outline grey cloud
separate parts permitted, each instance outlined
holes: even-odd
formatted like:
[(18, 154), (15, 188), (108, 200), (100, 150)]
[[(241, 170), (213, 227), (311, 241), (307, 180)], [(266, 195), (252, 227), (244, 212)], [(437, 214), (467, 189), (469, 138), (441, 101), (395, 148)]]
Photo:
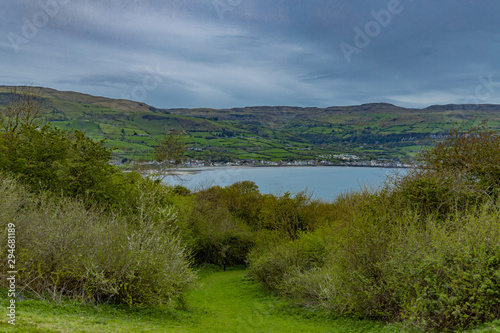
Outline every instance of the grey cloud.
[[(25, 1), (3, 3), (0, 13), (0, 55), (4, 61), (0, 66), (1, 84), (17, 84), (34, 83), (59, 89), (73, 90), (119, 98), (141, 83), (147, 74), (146, 68), (160, 66), (162, 73), (162, 83), (148, 92), (144, 102), (160, 107), (227, 107), (253, 105), (329, 106), (382, 101), (391, 101), (402, 105), (425, 106), (439, 100), (454, 102), (474, 89), (480, 75), (492, 75), (496, 81), (500, 81), (498, 50), (500, 42), (499, 2), (489, 0), (475, 1), (447, 0), (400, 0), (401, 12), (393, 16), (388, 24), (347, 62), (339, 45), (343, 42), (355, 46), (356, 26), (363, 30), (368, 22), (375, 20), (372, 13), (385, 10), (393, 0), (362, 1), (358, 0), (273, 0), (243, 0), (231, 3), (222, 14), (214, 5), (214, 1), (196, 0), (112, 0), (104, 2), (95, 0), (70, 1), (60, 7), (57, 13), (14, 53), (7, 35), (10, 31), (22, 36), (23, 18), (31, 20), (42, 4), (55, 0)], [(491, 94), (490, 101), (494, 101), (500, 94), (500, 89)]]

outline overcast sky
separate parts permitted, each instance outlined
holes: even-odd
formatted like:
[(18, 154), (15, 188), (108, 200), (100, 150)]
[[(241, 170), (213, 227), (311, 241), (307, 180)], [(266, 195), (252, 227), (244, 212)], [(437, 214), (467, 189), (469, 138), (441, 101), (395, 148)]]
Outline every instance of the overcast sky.
[(163, 108), (183, 107), (187, 108), (202, 107), (222, 108), (265, 105), (314, 106), (354, 105), (373, 102), (387, 102), (406, 107), (425, 107), (433, 104), (500, 103), (500, 1), (493, 0), (137, 0), (17, 0), (0, 3), (0, 85), (32, 85), (75, 91), (114, 98), (132, 99)]

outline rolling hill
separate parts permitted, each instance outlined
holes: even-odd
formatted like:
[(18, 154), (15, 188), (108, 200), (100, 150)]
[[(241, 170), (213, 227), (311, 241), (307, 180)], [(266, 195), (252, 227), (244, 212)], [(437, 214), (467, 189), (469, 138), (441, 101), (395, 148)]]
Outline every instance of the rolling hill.
[[(331, 154), (348, 153), (369, 159), (408, 160), (425, 145), (439, 139), (457, 122), (466, 128), (478, 125), (487, 118), (489, 128), (500, 128), (500, 105), (436, 105), (423, 109), (409, 109), (385, 103), (376, 103), (353, 106), (334, 106), (325, 108), (280, 106), (265, 106), (227, 109), (160, 109), (143, 103), (126, 100), (120, 100), (46, 88), (40, 88), (46, 98), (47, 118), (57, 128), (83, 130), (92, 139), (105, 139), (108, 145), (118, 147), (113, 158), (117, 160), (147, 158), (155, 142), (153, 138), (161, 139), (166, 132), (173, 129), (184, 131), (189, 150), (187, 154), (190, 158), (217, 161), (229, 161), (234, 159), (287, 160), (328, 159)], [(8, 103), (11, 88), (0, 85), (0, 105)]]

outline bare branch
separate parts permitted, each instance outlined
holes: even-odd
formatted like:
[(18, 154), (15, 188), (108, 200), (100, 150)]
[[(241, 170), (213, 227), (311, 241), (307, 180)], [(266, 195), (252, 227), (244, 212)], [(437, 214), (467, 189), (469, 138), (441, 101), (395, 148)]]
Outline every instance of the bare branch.
[(45, 98), (40, 88), (27, 86), (25, 87), (12, 87), (9, 91), (9, 104), (0, 109), (0, 124), (5, 132), (10, 133), (16, 132), (16, 131), (21, 124), (34, 125), (42, 125), (43, 121), (43, 115), (46, 109)]
[(149, 172), (156, 177), (161, 178), (166, 176), (175, 174), (175, 169), (184, 162), (184, 156), (186, 149), (186, 143), (183, 137), (186, 133), (176, 130), (167, 130), (163, 139), (159, 140), (151, 136), (151, 137), (158, 145), (154, 147), (153, 156), (153, 162), (148, 164), (142, 163), (139, 167), (139, 172)]

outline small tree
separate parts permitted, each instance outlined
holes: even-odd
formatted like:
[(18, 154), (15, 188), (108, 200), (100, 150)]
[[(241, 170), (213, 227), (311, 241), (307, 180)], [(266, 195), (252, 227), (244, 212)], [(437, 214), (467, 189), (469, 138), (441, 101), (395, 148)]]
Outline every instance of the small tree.
[(42, 116), (46, 109), (45, 100), (41, 88), (32, 87), (26, 86), (28, 87), (12, 87), (9, 91), (9, 103), (4, 107), (0, 109), (0, 125), (6, 133), (13, 133), (17, 131), (21, 124), (39, 126), (43, 124), (43, 120)]
[(137, 171), (144, 172), (152, 171), (152, 175), (160, 179), (168, 175), (173, 175), (173, 170), (183, 163), (183, 159), (186, 149), (186, 143), (183, 137), (184, 133), (176, 130), (168, 130), (164, 136), (163, 139), (159, 140), (151, 136), (151, 138), (158, 144), (154, 147), (153, 154), (153, 164), (143, 163), (136, 165)]
[(158, 144), (154, 150), (154, 157), (156, 162), (160, 164), (164, 168), (169, 168), (177, 166), (182, 163), (182, 159), (186, 149), (186, 144), (182, 137), (183, 133), (176, 130), (172, 130), (167, 133), (161, 141), (155, 140)]

